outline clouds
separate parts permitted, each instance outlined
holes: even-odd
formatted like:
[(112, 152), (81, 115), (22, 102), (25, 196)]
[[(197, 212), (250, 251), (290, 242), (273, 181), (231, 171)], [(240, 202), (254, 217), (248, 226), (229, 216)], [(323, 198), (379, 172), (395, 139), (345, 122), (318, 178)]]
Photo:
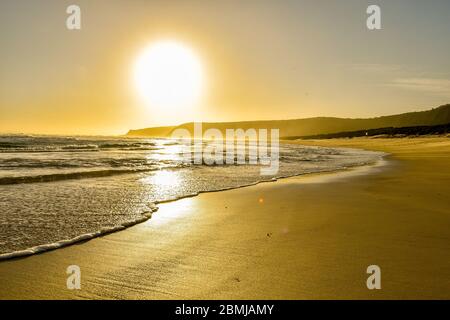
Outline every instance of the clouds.
[(442, 78), (437, 78), (415, 77), (408, 78), (397, 78), (388, 83), (389, 86), (398, 88), (423, 92), (442, 96), (450, 98), (450, 79)]
[(394, 64), (388, 64), (370, 63), (367, 63), (363, 64), (352, 64), (351, 67), (352, 70), (363, 72), (375, 74), (386, 74), (391, 73), (398, 72), (402, 70), (402, 66)]
[(440, 97), (450, 98), (450, 78), (448, 74), (443, 74), (428, 72), (415, 68), (397, 64), (374, 64), (355, 64), (351, 65), (351, 69), (371, 77), (381, 86), (393, 88), (397, 88), (403, 90), (408, 90)]

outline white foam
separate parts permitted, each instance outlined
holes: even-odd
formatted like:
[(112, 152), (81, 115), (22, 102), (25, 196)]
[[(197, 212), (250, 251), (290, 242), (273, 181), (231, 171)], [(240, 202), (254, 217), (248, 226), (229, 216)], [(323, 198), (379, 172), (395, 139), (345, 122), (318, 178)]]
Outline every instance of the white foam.
[[(131, 221), (125, 222), (118, 226), (102, 228), (102, 229), (96, 232), (83, 234), (71, 239), (62, 240), (54, 243), (46, 244), (37, 246), (23, 250), (15, 251), (10, 253), (0, 254), (0, 261), (10, 259), (28, 256), (52, 250), (71, 245), (78, 242), (85, 241), (110, 233), (122, 230), (146, 221), (151, 218), (152, 214), (158, 210), (157, 204), (175, 201), (180, 199), (197, 196), (203, 193), (217, 192), (235, 189), (257, 185), (266, 182), (275, 182), (279, 179), (288, 178), (307, 174), (307, 172), (302, 173), (280, 176), (277, 178), (271, 178), (237, 186), (223, 188), (197, 192), (179, 197), (148, 204), (149, 211), (143, 212), (141, 217)], [(339, 167), (332, 169), (312, 172), (315, 173), (329, 173), (336, 172), (356, 167), (371, 165), (375, 167), (381, 166), (385, 164), (384, 157), (387, 153), (379, 153), (379, 158), (372, 162), (359, 163), (351, 166), (343, 167)]]
[(88, 233), (77, 236), (71, 239), (66, 239), (58, 241), (54, 243), (45, 244), (36, 246), (22, 250), (12, 252), (3, 254), (0, 254), (0, 261), (10, 259), (28, 256), (56, 249), (74, 244), (80, 242), (85, 241), (114, 232), (122, 230), (140, 223), (144, 222), (148, 220), (152, 217), (153, 212), (157, 211), (157, 206), (152, 203), (149, 205), (150, 211), (142, 213), (142, 217), (131, 221), (125, 222), (120, 225), (111, 227), (105, 227), (98, 231), (92, 233)]
[[(153, 159), (147, 165), (158, 170), (150, 174), (136, 173), (134, 164), (125, 169), (134, 174), (119, 176), (115, 175), (117, 169), (113, 167), (114, 175), (103, 177), (92, 177), (78, 181), (57, 180), (52, 182), (8, 185), (0, 186), (1, 192), (0, 202), (6, 203), (8, 207), (0, 213), (0, 221), (9, 221), (11, 214), (17, 214), (18, 227), (27, 230), (30, 221), (34, 222), (35, 227), (30, 234), (25, 234), (23, 239), (14, 238), (9, 231), (0, 236), (0, 247), (4, 253), (10, 247), (21, 248), (42, 243), (42, 238), (51, 243), (37, 246), (9, 253), (0, 254), (0, 260), (29, 255), (59, 248), (78, 242), (88, 240), (109, 233), (121, 230), (148, 220), (157, 209), (156, 204), (196, 196), (201, 193), (222, 191), (256, 185), (265, 182), (273, 182), (279, 179), (312, 173), (331, 172), (346, 169), (353, 166), (362, 166), (376, 161), (378, 153), (350, 149), (310, 147), (295, 146), (281, 147), (281, 158), (285, 157), (285, 162), (281, 161), (279, 175), (262, 178), (259, 174), (259, 168), (251, 166), (180, 166), (177, 161)], [(169, 182), (157, 180), (159, 170), (167, 171), (172, 170), (174, 177), (182, 183), (182, 188), (174, 188)], [(89, 155), (92, 159), (87, 161), (82, 157), (74, 159), (83, 164), (94, 162), (104, 163), (103, 155)], [(123, 156), (131, 163), (142, 158), (142, 153), (120, 154), (119, 158)], [(55, 226), (52, 219), (62, 214), (66, 223)], [(74, 238), (58, 241), (62, 238), (68, 238), (72, 236), (75, 224), (81, 235)], [(90, 232), (106, 224), (117, 224), (116, 226), (103, 228), (96, 232)], [(176, 151), (168, 150), (169, 154), (176, 156)], [(52, 159), (45, 156), (45, 164)], [(138, 169), (142, 166), (141, 161), (137, 161)], [(167, 169), (166, 165), (170, 167), (180, 167), (177, 169)], [(122, 220), (127, 220), (123, 223), (113, 222)]]

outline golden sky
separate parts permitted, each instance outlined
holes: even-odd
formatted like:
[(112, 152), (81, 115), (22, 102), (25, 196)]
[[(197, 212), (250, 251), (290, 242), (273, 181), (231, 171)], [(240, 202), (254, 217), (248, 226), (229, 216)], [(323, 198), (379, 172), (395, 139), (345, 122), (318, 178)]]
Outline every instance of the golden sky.
[[(71, 1), (23, 1), (3, 0), (0, 5), (0, 132), (95, 134), (121, 134), (132, 128), (177, 124), (190, 121), (226, 121), (299, 118), (315, 116), (368, 117), (427, 109), (450, 101), (450, 45), (448, 41), (450, 2), (445, 0), (426, 1), (378, 1), (382, 10), (382, 30), (370, 31), (366, 28), (366, 11), (369, 1), (286, 1), (202, 1), (80, 0), (82, 28), (78, 31), (66, 30), (66, 9)], [(195, 106), (183, 107), (169, 112), (142, 100), (133, 81), (133, 66), (145, 47), (162, 40), (173, 40), (191, 49), (201, 62), (204, 71), (205, 85), (202, 97)]]

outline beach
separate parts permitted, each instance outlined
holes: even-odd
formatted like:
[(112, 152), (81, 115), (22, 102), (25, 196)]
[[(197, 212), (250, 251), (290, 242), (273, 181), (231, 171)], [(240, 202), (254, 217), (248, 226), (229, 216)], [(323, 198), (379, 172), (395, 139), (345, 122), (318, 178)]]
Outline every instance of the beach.
[[(336, 173), (304, 175), (232, 190), (213, 192), (162, 204), (149, 220), (124, 230), (60, 249), (24, 258), (0, 262), (0, 299), (450, 299), (450, 201), (448, 196), (450, 187), (450, 142), (448, 138), (403, 138), (379, 139), (355, 138), (299, 141), (292, 142), (307, 145), (359, 148), (390, 153), (383, 162), (371, 167), (360, 167)], [(366, 286), (366, 268), (376, 264), (381, 267), (382, 290), (368, 290)], [(81, 268), (81, 290), (68, 290), (66, 268), (75, 264)]]

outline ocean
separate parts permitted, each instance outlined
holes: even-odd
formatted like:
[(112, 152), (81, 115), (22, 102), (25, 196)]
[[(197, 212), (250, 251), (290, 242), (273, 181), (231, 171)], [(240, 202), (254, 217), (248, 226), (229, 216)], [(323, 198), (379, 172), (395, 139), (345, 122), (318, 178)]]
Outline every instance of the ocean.
[[(271, 176), (260, 176), (260, 165), (240, 164), (217, 165), (193, 164), (182, 161), (187, 142), (179, 140), (114, 137), (41, 136), (29, 135), (0, 135), (0, 260), (46, 251), (122, 229), (149, 219), (159, 203), (196, 195), (202, 192), (216, 191), (252, 185), (264, 181), (273, 181), (280, 178), (312, 173), (327, 172), (374, 163), (382, 157), (383, 153), (354, 149), (314, 147), (280, 143), (278, 172)], [(202, 142), (206, 147), (209, 142)]]

